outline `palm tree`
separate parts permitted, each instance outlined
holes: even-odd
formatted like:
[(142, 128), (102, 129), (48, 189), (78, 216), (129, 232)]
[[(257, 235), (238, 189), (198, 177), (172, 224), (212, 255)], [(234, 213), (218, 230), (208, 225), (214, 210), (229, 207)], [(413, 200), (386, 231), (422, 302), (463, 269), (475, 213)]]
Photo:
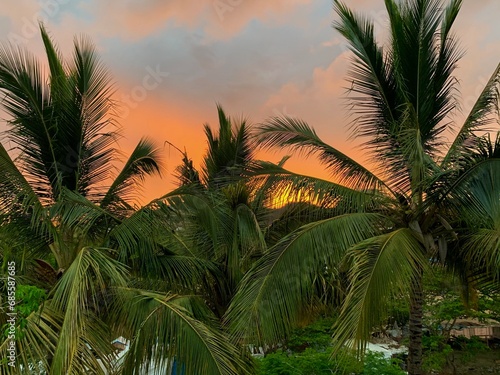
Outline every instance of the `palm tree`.
[[(184, 195), (184, 205), (179, 207), (182, 220), (171, 243), (171, 247), (175, 242), (183, 248), (187, 247), (200, 258), (212, 262), (219, 271), (204, 283), (205, 300), (220, 319), (225, 312), (241, 278), (252, 263), (256, 259), (265, 251), (263, 206), (255, 203), (253, 188), (243, 177), (254, 161), (252, 135), (252, 129), (244, 119), (235, 119), (227, 116), (222, 107), (217, 105), (219, 125), (217, 130), (213, 130), (208, 123), (203, 126), (207, 141), (207, 151), (202, 161), (201, 172), (196, 171), (186, 152), (179, 150), (183, 155), (183, 163), (176, 169), (181, 191)], [(198, 200), (192, 200), (192, 193)]]
[[(413, 375), (421, 374), (422, 307), (423, 293), (422, 276), (439, 252), (450, 259), (451, 246), (463, 232), (452, 227), (458, 213), (466, 214), (461, 202), (473, 202), (475, 207), (486, 208), (479, 198), (486, 195), (498, 207), (498, 184), (480, 185), (483, 177), (493, 178), (498, 175), (498, 153), (491, 153), (486, 157), (476, 157), (484, 138), (480, 136), (494, 124), (499, 95), (500, 66), (496, 69), (462, 126), (457, 129), (450, 117), (458, 102), (456, 96), (458, 82), (453, 74), (462, 53), (451, 30), (461, 6), (461, 0), (453, 0), (445, 7), (440, 0), (385, 0), (389, 17), (390, 41), (384, 49), (375, 40), (373, 21), (352, 12), (343, 2), (335, 1), (335, 9), (340, 18), (334, 26), (347, 40), (354, 57), (349, 75), (350, 99), (354, 116), (352, 127), (355, 136), (363, 137), (374, 166), (374, 172), (322, 141), (312, 128), (301, 120), (285, 117), (273, 118), (261, 125), (259, 140), (264, 146), (286, 148), (317, 156), (336, 180), (324, 195), (337, 210), (334, 216), (303, 226), (277, 242), (244, 278), (225, 318), (236, 336), (269, 343), (279, 341), (298, 320), (300, 309), (311, 293), (312, 276), (326, 261), (335, 272), (348, 271), (348, 289), (335, 330), (334, 341), (337, 348), (347, 343), (362, 352), (373, 328), (384, 318), (388, 299), (393, 295), (408, 295), (410, 308), (408, 372)], [(467, 236), (469, 259), (479, 259), (472, 255), (480, 243), (489, 245), (481, 255), (487, 256), (488, 273), (498, 266), (498, 243), (492, 235), (495, 221), (488, 219), (489, 231), (476, 231), (476, 236)], [(455, 129), (455, 140), (450, 144), (445, 139)], [(484, 188), (476, 198), (477, 184)], [(498, 216), (494, 210), (488, 217)]]
[[(317, 193), (321, 189), (324, 182), (320, 180), (297, 175), (285, 170), (283, 166), (288, 157), (277, 164), (256, 160), (253, 153), (255, 148), (252, 129), (245, 120), (236, 120), (226, 115), (222, 107), (217, 105), (219, 125), (217, 130), (213, 130), (207, 123), (204, 127), (207, 140), (207, 151), (202, 161), (201, 173), (197, 171), (187, 153), (177, 149), (183, 156), (183, 163), (176, 169), (180, 187), (179, 195), (184, 197), (184, 205), (172, 204), (180, 210), (179, 215), (182, 219), (169, 244), (174, 248), (176, 244), (182, 248), (187, 249), (197, 257), (213, 263), (218, 272), (206, 280), (203, 287), (206, 301), (218, 317), (222, 318), (232, 299), (244, 274), (267, 250), (267, 243), (272, 244), (288, 232), (313, 219), (330, 214), (332, 210), (326, 207), (318, 208), (300, 200), (299, 194), (304, 193), (304, 187), (308, 186)], [(280, 200), (277, 195), (287, 197)], [(328, 204), (325, 198), (322, 203)]]
[[(134, 203), (137, 189), (146, 176), (160, 173), (161, 165), (158, 149), (147, 139), (141, 140), (118, 173), (112, 174), (118, 150), (114, 147), (119, 134), (113, 115), (112, 89), (108, 73), (99, 60), (91, 43), (85, 38), (75, 40), (73, 59), (66, 64), (42, 25), (40, 29), (48, 64), (48, 77), (44, 75), (41, 63), (27, 51), (10, 45), (0, 48), (0, 89), (4, 95), (3, 106), (11, 118), (6, 136), (11, 143), (14, 159), (0, 144), (0, 167), (3, 177), (0, 183), (0, 237), (4, 267), (15, 260), (17, 287), (36, 286), (46, 292), (15, 303), (18, 312), (15, 341), (17, 356), (13, 366), (3, 361), (0, 374), (43, 373), (58, 374), (109, 373), (118, 369), (124, 373), (144, 373), (152, 365), (171, 367), (174, 358), (188, 373), (234, 374), (246, 373), (248, 366), (240, 356), (240, 352), (209, 322), (213, 318), (193, 296), (181, 296), (165, 287), (174, 284), (186, 286), (205, 269), (202, 262), (173, 254), (160, 242), (161, 236), (172, 225), (171, 211), (167, 206), (168, 194), (138, 210)], [(116, 363), (111, 344), (112, 337), (125, 332), (131, 340), (130, 350), (123, 363)], [(3, 336), (0, 351), (5, 359), (11, 343), (11, 338)], [(1, 302), (4, 309), (8, 302), (3, 292)], [(1, 322), (6, 324), (8, 316), (2, 312)]]

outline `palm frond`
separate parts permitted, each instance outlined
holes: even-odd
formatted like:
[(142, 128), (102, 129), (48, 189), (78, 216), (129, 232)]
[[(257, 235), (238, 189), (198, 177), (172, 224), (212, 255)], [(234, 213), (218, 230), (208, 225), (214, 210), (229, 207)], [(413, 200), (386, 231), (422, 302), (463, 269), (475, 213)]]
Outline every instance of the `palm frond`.
[(246, 271), (255, 259), (265, 253), (267, 248), (263, 233), (254, 211), (247, 204), (241, 204), (236, 207), (235, 213), (236, 219), (236, 227), (238, 231), (237, 236), (239, 243), (242, 258), (240, 266)]
[(99, 191), (99, 184), (107, 179), (114, 150), (113, 145), (117, 135), (115, 125), (109, 114), (112, 90), (108, 73), (96, 58), (94, 47), (84, 39), (75, 41), (75, 56), (73, 64), (66, 65), (56, 47), (43, 26), (40, 27), (50, 73), (46, 80), (41, 71), (40, 64), (34, 57), (21, 49), (11, 46), (4, 46), (0, 52), (0, 87), (5, 94), (4, 107), (12, 118), (9, 122), (10, 126), (7, 136), (21, 152), (18, 164), (35, 191), (40, 192), (45, 203), (52, 203), (58, 196), (62, 187), (77, 191), (95, 201), (103, 196)]
[(341, 19), (334, 26), (347, 40), (355, 56), (349, 76), (352, 81), (350, 92), (354, 94), (347, 99), (357, 115), (352, 124), (356, 136), (368, 137), (366, 144), (375, 157), (381, 160), (378, 166), (386, 183), (395, 191), (408, 197), (414, 186), (420, 186), (424, 176), (432, 173), (445, 141), (442, 134), (451, 124), (447, 117), (457, 105), (456, 94), (456, 80), (452, 74), (462, 54), (454, 37), (450, 31), (461, 5), (461, 0), (452, 1), (447, 8), (442, 9), (440, 1), (427, 0), (398, 3), (393, 0), (385, 0), (390, 22), (391, 38), (389, 49), (385, 53), (375, 40), (373, 23), (365, 18), (354, 13), (339, 1), (335, 1), (335, 8)]
[(302, 152), (309, 156), (314, 154), (318, 155), (319, 160), (338, 181), (338, 183), (351, 188), (355, 187), (360, 190), (365, 190), (369, 191), (378, 190), (385, 190), (392, 193), (388, 186), (379, 178), (351, 158), (323, 142), (312, 128), (308, 124), (301, 120), (287, 117), (275, 117), (262, 124), (258, 128), (258, 139), (260, 146), (268, 148), (273, 147), (290, 148), (297, 151)]
[(114, 90), (109, 72), (97, 56), (95, 47), (87, 37), (75, 38), (73, 57), (68, 67), (68, 79), (72, 92), (70, 102), (66, 102), (66, 115), (68, 119), (73, 119), (74, 124), (68, 127), (64, 135), (66, 143), (66, 152), (71, 154), (70, 158), (75, 167), (74, 177), (76, 181), (76, 190), (94, 202), (100, 200), (103, 194), (102, 183), (110, 176), (111, 164), (115, 150), (115, 143), (118, 137), (117, 126), (111, 114), (112, 106), (111, 98)]
[(124, 300), (119, 306), (115, 319), (118, 327), (135, 334), (133, 338), (122, 368), (122, 374), (142, 374), (153, 368), (161, 372), (167, 372), (173, 368), (175, 362), (177, 369), (188, 373), (232, 375), (249, 374), (251, 369), (251, 364), (238, 349), (233, 345), (223, 333), (200, 320), (209, 318), (210, 314), (196, 299), (168, 294), (163, 294), (139, 290), (121, 290)]
[(462, 236), (463, 242), (459, 251), (465, 262), (473, 272), (478, 269), (494, 277), (500, 277), (500, 202), (498, 198), (500, 194), (498, 183), (500, 176), (500, 158), (491, 158), (474, 165), (453, 188), (446, 201), (453, 208), (460, 219), (457, 224), (468, 229)]
[[(164, 239), (170, 237), (179, 245), (185, 248), (186, 244), (177, 237), (171, 237), (168, 231), (175, 235), (178, 231), (188, 230), (186, 216), (191, 215), (195, 216), (202, 225), (206, 225), (205, 229), (210, 243), (214, 243), (217, 238), (217, 227), (214, 210), (210, 203), (203, 196), (198, 194), (196, 187), (186, 186), (177, 189), (159, 198), (155, 199), (129, 216), (123, 219), (109, 230), (108, 238), (115, 243), (118, 250), (118, 259), (144, 274), (151, 272), (157, 274), (160, 270), (159, 257), (163, 255), (174, 255), (176, 251), (172, 253), (162, 245)], [(181, 251), (178, 255), (185, 254)]]
[(32, 187), (44, 202), (51, 202), (54, 198), (54, 190), (57, 186), (59, 175), (58, 166), (54, 151), (54, 139), (55, 127), (50, 122), (52, 115), (50, 108), (50, 93), (44, 82), (41, 65), (34, 56), (21, 48), (9, 45), (5, 45), (0, 48), (0, 89), (4, 95), (3, 108), (12, 119), (8, 122), (9, 126), (8, 138), (22, 153), (22, 157), (18, 159), (20, 171), (24, 174)]
[(214, 133), (208, 124), (204, 125), (205, 134), (207, 138), (208, 149), (202, 163), (203, 179), (206, 185), (222, 186), (232, 181), (240, 175), (246, 166), (253, 158), (253, 150), (251, 132), (246, 120), (242, 119), (236, 122), (231, 118), (227, 116), (221, 106), (217, 105), (219, 124), (218, 134)]
[(10, 157), (4, 147), (0, 143), (0, 169), (3, 173), (3, 177), (0, 182), (0, 221), (5, 230), (4, 233), (7, 237), (15, 241), (20, 241), (14, 236), (24, 233), (26, 236), (25, 243), (29, 248), (25, 246), (23, 251), (25, 255), (30, 254), (42, 253), (46, 254), (47, 245), (51, 242), (55, 230), (53, 222), (49, 218), (48, 211), (43, 205), (43, 199), (38, 195)]
[[(481, 202), (475, 195), (474, 190), (476, 189), (481, 194), (491, 194), (484, 188), (487, 186), (491, 187), (491, 183), (490, 179), (498, 177), (498, 171), (500, 163), (500, 158), (488, 158), (479, 161), (469, 166), (469, 168), (448, 184), (446, 184), (442, 194), (441, 199), (456, 209), (461, 210), (463, 205), (466, 204), (469, 210), (475, 210), (477, 219), (484, 218), (485, 212)], [(494, 188), (490, 192), (497, 192)], [(483, 177), (486, 181), (480, 181)]]
[(484, 270), (480, 275), (483, 277), (487, 276), (493, 279), (498, 283), (500, 279), (500, 242), (499, 227), (498, 223), (499, 219), (497, 212), (497, 216), (495, 219), (497, 222), (494, 228), (484, 228), (478, 229), (465, 238), (465, 242), (463, 245), (462, 255), (468, 264), (468, 268), (473, 271), (478, 270)]
[(0, 211), (3, 214), (18, 213), (25, 213), (31, 210), (38, 219), (43, 208), (38, 196), (21, 172), (10, 157), (2, 144), (0, 144), (0, 168), (4, 176), (0, 182)]
[(350, 286), (339, 317), (334, 327), (334, 346), (336, 351), (346, 344), (363, 353), (373, 328), (377, 325), (386, 317), (388, 301), (391, 295), (408, 295), (410, 287), (415, 280), (417, 269), (425, 269), (427, 265), (422, 246), (410, 229), (402, 228), (391, 232), (367, 239), (355, 245), (349, 251), (352, 263), (349, 273)]
[(448, 168), (453, 164), (459, 163), (465, 158), (474, 152), (480, 140), (480, 132), (491, 130), (487, 127), (494, 124), (498, 116), (500, 92), (499, 93), (500, 77), (500, 64), (499, 64), (488, 81), (478, 98), (462, 126), (459, 130), (454, 140), (442, 162), (443, 168)]
[[(454, 86), (458, 83), (452, 74), (461, 55), (457, 45), (450, 32), (456, 14), (460, 8), (460, 4), (455, 2), (443, 11), (441, 1), (430, 0), (410, 1), (401, 5), (392, 0), (386, 0), (386, 7), (389, 15), (392, 32), (392, 48), (391, 53), (398, 87), (406, 106), (410, 105), (414, 109), (415, 115), (412, 125), (417, 127), (420, 131), (423, 144), (429, 154), (434, 154), (441, 143), (440, 135), (446, 128), (446, 124), (442, 122), (456, 105)], [(444, 29), (440, 30), (441, 24)]]
[(51, 366), (51, 374), (81, 374), (87, 367), (98, 373), (102, 372), (101, 366), (97, 360), (107, 358), (111, 352), (111, 339), (105, 326), (98, 316), (99, 308), (103, 302), (97, 299), (112, 286), (122, 287), (126, 285), (127, 271), (125, 265), (109, 257), (106, 253), (109, 249), (85, 247), (81, 250), (71, 265), (65, 272), (54, 289), (51, 301), (51, 307), (64, 314), (64, 320), (61, 327)]
[(161, 288), (156, 285), (155, 290), (175, 291), (196, 290), (209, 278), (220, 278), (220, 271), (215, 262), (205, 259), (192, 256), (178, 255), (174, 254), (162, 255), (158, 255), (158, 270), (156, 274), (149, 277), (151, 281), (162, 284)]
[(247, 342), (263, 344), (277, 343), (286, 336), (293, 325), (297, 324), (301, 309), (307, 302), (311, 295), (314, 276), (328, 266), (338, 264), (348, 249), (363, 240), (374, 236), (384, 228), (384, 218), (376, 214), (361, 213), (343, 215), (305, 225), (294, 232), (286, 236), (268, 251), (243, 278), (241, 285), (228, 310), (225, 319), (232, 333), (238, 340), (243, 339)]
[(0, 346), (0, 352), (5, 362), (0, 367), (0, 375), (6, 375), (40, 373), (48, 373), (50, 366), (48, 359), (54, 355), (56, 346), (63, 320), (62, 314), (56, 310), (52, 309), (49, 304), (45, 304), (37, 311), (33, 312), (23, 320), (23, 327), (19, 323), (16, 327), (16, 336), (14, 342), (16, 350), (15, 359), (12, 366), (7, 364), (8, 353), (11, 342), (11, 338), (4, 339)]
[(200, 176), (198, 171), (193, 165), (193, 161), (188, 156), (187, 152), (185, 151), (181, 153), (183, 154), (182, 164), (176, 167), (175, 172), (175, 176), (179, 182), (179, 186), (183, 186), (193, 184), (201, 184)]
[(147, 272), (157, 270), (158, 264), (158, 257), (161, 248), (157, 240), (160, 229), (159, 213), (147, 207), (135, 212), (129, 217), (122, 220), (122, 222), (110, 229), (108, 237), (115, 243), (118, 250), (118, 259), (133, 268), (138, 272)]
[(366, 135), (378, 135), (378, 131), (373, 130), (373, 126), (382, 127), (384, 123), (394, 123), (399, 117), (399, 104), (393, 72), (393, 67), (384, 60), (383, 48), (379, 47), (375, 39), (373, 23), (364, 17), (354, 14), (346, 5), (339, 1), (334, 1), (335, 12), (340, 16), (340, 21), (334, 22), (334, 28), (344, 36), (349, 43), (349, 47), (355, 56), (352, 67), (349, 74), (352, 80), (351, 91), (362, 96), (354, 98), (360, 107), (359, 117), (355, 120), (358, 124), (355, 130), (355, 134)]
[(161, 161), (158, 149), (154, 147), (153, 142), (146, 139), (141, 139), (125, 164), (122, 170), (113, 182), (100, 204), (102, 208), (110, 210), (120, 210), (121, 206), (130, 207), (128, 202), (134, 199), (138, 198), (137, 193), (137, 189), (144, 180), (146, 176), (150, 176), (156, 174), (160, 175)]
[(355, 212), (386, 209), (391, 206), (391, 198), (382, 194), (378, 189), (371, 190), (355, 187), (351, 188), (347, 186), (318, 178), (295, 173), (269, 162), (254, 162), (244, 175), (250, 179), (249, 187), (258, 193), (262, 205), (273, 208), (278, 208), (289, 203), (302, 202), (308, 202), (315, 206), (333, 210), (338, 214), (349, 212)]
[(90, 239), (100, 237), (101, 240), (105, 238), (109, 229), (121, 223), (121, 219), (78, 193), (63, 188), (60, 198), (50, 209), (51, 217), (58, 222), (60, 226), (59, 230), (62, 231), (66, 230), (77, 231)]
[[(384, 52), (375, 39), (373, 22), (362, 16), (355, 14), (343, 3), (335, 0), (334, 7), (341, 20), (334, 23), (334, 28), (345, 37), (354, 55), (351, 68), (348, 73), (349, 79), (349, 108), (354, 110), (354, 118), (351, 124), (353, 135), (368, 138), (366, 144), (374, 153), (381, 152), (387, 156), (388, 160), (381, 160), (383, 165), (391, 161), (392, 166), (391, 171), (404, 173), (405, 169), (402, 158), (398, 150), (398, 132), (400, 125), (400, 120), (405, 111), (405, 101), (398, 89), (393, 55), (389, 52)], [(387, 168), (388, 164), (380, 167)]]

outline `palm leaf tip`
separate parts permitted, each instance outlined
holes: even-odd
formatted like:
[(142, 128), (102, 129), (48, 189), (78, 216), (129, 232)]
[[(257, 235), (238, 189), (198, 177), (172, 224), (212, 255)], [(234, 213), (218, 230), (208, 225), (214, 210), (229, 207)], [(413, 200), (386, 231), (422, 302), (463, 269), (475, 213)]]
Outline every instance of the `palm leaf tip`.
[(152, 141), (146, 138), (142, 138), (139, 142), (122, 169), (108, 190), (101, 202), (101, 206), (105, 207), (112, 204), (118, 204), (121, 202), (126, 202), (137, 198), (136, 193), (138, 185), (145, 181), (146, 177), (156, 175), (161, 176), (162, 164), (161, 153), (160, 149), (156, 147)]
[(338, 180), (338, 183), (344, 185), (349, 188), (354, 188), (358, 190), (372, 191), (377, 190), (385, 190), (394, 195), (387, 184), (380, 178), (356, 161), (340, 151), (322, 141), (313, 128), (304, 121), (295, 118), (287, 117), (273, 117), (259, 126), (257, 130), (258, 131), (257, 138), (261, 147), (268, 148), (286, 148), (301, 153), (307, 157), (312, 156), (317, 156), (321, 164), (325, 165), (330, 174)]

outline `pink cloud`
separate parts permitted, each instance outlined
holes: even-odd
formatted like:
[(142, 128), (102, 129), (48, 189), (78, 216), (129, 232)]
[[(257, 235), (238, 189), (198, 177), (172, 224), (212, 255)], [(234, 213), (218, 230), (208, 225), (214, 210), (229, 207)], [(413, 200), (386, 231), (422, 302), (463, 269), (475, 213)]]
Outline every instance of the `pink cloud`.
[(298, 6), (310, 3), (312, 0), (276, 0), (272, 1), (264, 0), (225, 0), (179, 1), (146, 0), (139, 3), (133, 0), (126, 0), (118, 2), (89, 2), (84, 8), (89, 11), (97, 18), (96, 27), (105, 35), (118, 35), (132, 40), (146, 36), (162, 28), (167, 22), (172, 21), (177, 25), (190, 28), (203, 27), (210, 36), (222, 39), (229, 38), (242, 29), (253, 19), (259, 19), (265, 22), (286, 23), (290, 21), (289, 16)]

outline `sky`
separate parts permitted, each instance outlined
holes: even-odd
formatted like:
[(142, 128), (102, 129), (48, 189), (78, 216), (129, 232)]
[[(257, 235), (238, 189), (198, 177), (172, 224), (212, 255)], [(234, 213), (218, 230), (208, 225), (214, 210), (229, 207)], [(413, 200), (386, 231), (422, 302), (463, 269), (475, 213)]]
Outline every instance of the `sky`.
[[(167, 145), (163, 146), (165, 141), (186, 150), (197, 166), (206, 150), (203, 123), (217, 127), (216, 103), (220, 103), (229, 116), (248, 118), (249, 123), (258, 124), (271, 116), (284, 115), (299, 117), (315, 128), (324, 141), (364, 163), (370, 163), (369, 156), (364, 154), (359, 141), (351, 139), (348, 125), (350, 120), (345, 105), (347, 83), (346, 78), (350, 55), (342, 38), (331, 26), (336, 18), (330, 0), (9, 0), (4, 0), (0, 9), (0, 41), (16, 43), (43, 57), (41, 40), (36, 26), (39, 20), (43, 21), (63, 55), (71, 57), (74, 36), (84, 34), (92, 39), (103, 61), (112, 74), (116, 89), (115, 99), (121, 102), (120, 118), (123, 134), (119, 146), (128, 155), (142, 136), (152, 138), (164, 151), (164, 177), (151, 179), (144, 185), (144, 202), (166, 193), (176, 187), (173, 173), (181, 158), (180, 153)], [(460, 62), (456, 75), (459, 80), (463, 106), (455, 115), (457, 123), (469, 111), (500, 59), (500, 0), (465, 0), (454, 30), (466, 54)], [(347, 5), (373, 19), (379, 40), (385, 42), (387, 19), (382, 0), (345, 0)], [(286, 165), (293, 171), (323, 178), (330, 178), (318, 161), (294, 155)], [(258, 157), (276, 162), (287, 152), (259, 152)], [(0, 129), (6, 129), (2, 119)]]

